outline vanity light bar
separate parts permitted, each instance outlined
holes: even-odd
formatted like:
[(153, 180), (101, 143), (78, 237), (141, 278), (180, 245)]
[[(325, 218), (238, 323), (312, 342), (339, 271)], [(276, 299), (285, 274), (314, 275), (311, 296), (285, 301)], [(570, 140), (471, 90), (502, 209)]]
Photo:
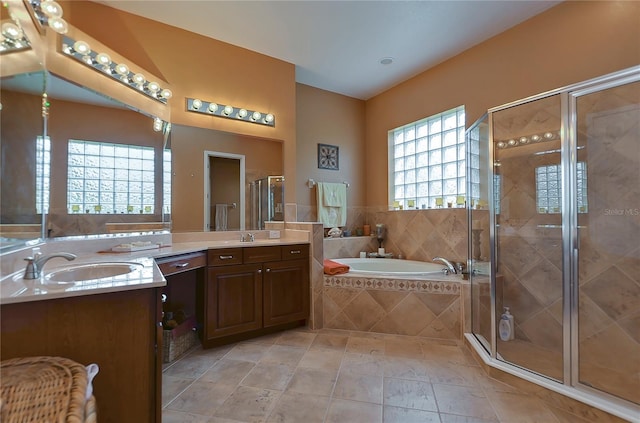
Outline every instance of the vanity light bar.
[(171, 90), (164, 88), (157, 82), (151, 81), (147, 81), (145, 76), (141, 73), (131, 71), (126, 63), (119, 63), (113, 62), (108, 54), (104, 53), (99, 53), (92, 50), (88, 43), (80, 40), (76, 41), (64, 35), (62, 43), (62, 49), (63, 53), (105, 75), (153, 99), (165, 104), (172, 95)]
[(68, 30), (68, 23), (62, 18), (63, 14), (63, 8), (56, 1), (50, 0), (29, 0), (27, 4), (31, 7), (31, 11), (41, 26), (49, 26), (54, 31), (60, 34), (65, 34)]
[(230, 105), (223, 105), (198, 99), (186, 98), (187, 102), (187, 111), (231, 119), (239, 120), (252, 123), (275, 127), (275, 117), (273, 114), (260, 112), (242, 108), (238, 108)]
[(518, 138), (514, 138), (507, 140), (500, 140), (495, 142), (496, 147), (500, 149), (511, 148), (524, 145), (537, 143), (555, 140), (560, 138), (559, 132), (553, 132), (550, 131), (539, 134), (535, 134), (528, 136), (523, 136)]

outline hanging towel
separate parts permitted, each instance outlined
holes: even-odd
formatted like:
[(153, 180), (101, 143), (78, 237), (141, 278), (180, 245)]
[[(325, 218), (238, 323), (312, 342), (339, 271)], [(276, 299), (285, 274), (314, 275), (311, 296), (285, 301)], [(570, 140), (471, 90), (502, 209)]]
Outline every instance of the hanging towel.
[(318, 221), (322, 223), (325, 228), (342, 227), (346, 225), (347, 212), (346, 195), (346, 185), (343, 183), (322, 183), (318, 182), (316, 185), (317, 199), (317, 205)]
[(215, 204), (215, 231), (223, 231), (227, 230), (227, 204)]
[(343, 274), (349, 272), (350, 268), (349, 266), (338, 262), (327, 259), (323, 259), (324, 272), (325, 274), (332, 275)]

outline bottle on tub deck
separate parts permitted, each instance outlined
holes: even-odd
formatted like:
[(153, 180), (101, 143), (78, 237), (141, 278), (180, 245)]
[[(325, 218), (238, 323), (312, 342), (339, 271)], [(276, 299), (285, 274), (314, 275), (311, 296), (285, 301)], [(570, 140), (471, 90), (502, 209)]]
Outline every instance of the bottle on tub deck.
[(515, 329), (514, 320), (514, 316), (510, 314), (509, 307), (504, 307), (504, 312), (501, 317), (499, 324), (499, 335), (501, 340), (506, 341), (512, 340), (516, 337), (514, 335)]

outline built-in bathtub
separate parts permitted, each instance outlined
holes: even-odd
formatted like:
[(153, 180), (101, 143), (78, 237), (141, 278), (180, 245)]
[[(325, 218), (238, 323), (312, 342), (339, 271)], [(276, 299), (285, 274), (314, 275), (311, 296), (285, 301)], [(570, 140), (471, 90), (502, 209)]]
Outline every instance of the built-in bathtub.
[(349, 273), (354, 274), (383, 276), (388, 277), (416, 277), (425, 276), (429, 274), (441, 274), (444, 267), (442, 264), (409, 260), (404, 260), (377, 258), (340, 258), (331, 260), (350, 266)]
[(348, 273), (337, 275), (324, 275), (323, 298), (324, 327), (329, 328), (416, 336), (461, 341), (463, 332), (462, 303), (461, 295), (462, 291), (460, 275), (443, 275), (443, 264), (405, 260), (364, 258), (335, 258), (331, 260), (348, 265), (351, 269)]

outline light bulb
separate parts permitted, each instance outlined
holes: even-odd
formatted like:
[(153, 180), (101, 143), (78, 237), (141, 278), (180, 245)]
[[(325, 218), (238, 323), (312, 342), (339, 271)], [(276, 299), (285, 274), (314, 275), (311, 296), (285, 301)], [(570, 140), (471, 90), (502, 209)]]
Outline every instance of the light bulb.
[(151, 93), (155, 93), (160, 90), (160, 85), (156, 82), (149, 82), (148, 86), (147, 84), (147, 88)]
[(66, 21), (64, 19), (55, 17), (52, 17), (48, 19), (48, 23), (49, 27), (53, 29), (56, 33), (62, 34), (66, 34), (68, 31), (68, 25)]
[(238, 112), (238, 117), (243, 118), (245, 118), (246, 117), (248, 113), (246, 109), (240, 109)]
[(224, 113), (225, 115), (229, 115), (233, 112), (234, 108), (232, 106), (228, 105), (224, 107)]
[(265, 120), (268, 124), (269, 123), (273, 122), (274, 118), (274, 115), (272, 114), (268, 114), (265, 116)]
[(210, 103), (208, 107), (209, 112), (213, 113), (217, 111), (218, 109), (218, 105), (215, 103)]
[(521, 137), (519, 140), (520, 143), (523, 144), (527, 144), (529, 141), (530, 140), (526, 137)]
[(117, 64), (115, 68), (116, 73), (117, 73), (122, 76), (128, 76), (129, 72), (129, 69), (127, 65), (123, 63), (119, 63), (121, 64)]
[(168, 89), (163, 89), (161, 92), (161, 97), (168, 100), (169, 99), (172, 97), (172, 91)]
[(260, 112), (256, 111), (252, 114), (252, 119), (255, 121), (259, 120), (262, 116)]
[(82, 54), (89, 54), (91, 51), (89, 44), (83, 41), (77, 41), (73, 44), (73, 48), (77, 53)]
[(51, 0), (52, 1), (46, 1), (41, 3), (41, 9), (44, 14), (49, 18), (53, 17), (58, 18), (62, 17), (63, 13), (62, 7), (56, 2)]
[(100, 53), (98, 54), (97, 54), (95, 60), (96, 58), (97, 63), (107, 66), (111, 64), (111, 59), (109, 55), (105, 53)]
[(22, 38), (23, 33), (20, 27), (13, 23), (9, 22), (2, 23), (1, 31), (2, 35), (7, 38), (13, 40), (18, 40)]
[(202, 105), (202, 101), (198, 99), (194, 99), (192, 102), (192, 107), (196, 110), (200, 109), (200, 108)]
[(163, 122), (161, 119), (156, 117), (155, 119), (154, 117), (154, 122), (153, 127), (154, 131), (158, 132), (162, 130)]
[(508, 145), (513, 146), (517, 144), (517, 141), (515, 139), (511, 139), (508, 141)]
[(536, 135), (532, 135), (531, 138), (532, 141), (536, 142), (540, 141), (541, 137), (539, 135), (535, 134)]
[(506, 145), (506, 143), (502, 141), (501, 141), (496, 144), (498, 148), (504, 148)]
[(554, 136), (555, 135), (551, 132), (547, 132), (544, 134), (544, 138), (548, 139), (552, 139)]
[(140, 73), (138, 73), (134, 75), (132, 79), (136, 84), (140, 85), (144, 84), (145, 81), (146, 83), (146, 79), (144, 75)]

